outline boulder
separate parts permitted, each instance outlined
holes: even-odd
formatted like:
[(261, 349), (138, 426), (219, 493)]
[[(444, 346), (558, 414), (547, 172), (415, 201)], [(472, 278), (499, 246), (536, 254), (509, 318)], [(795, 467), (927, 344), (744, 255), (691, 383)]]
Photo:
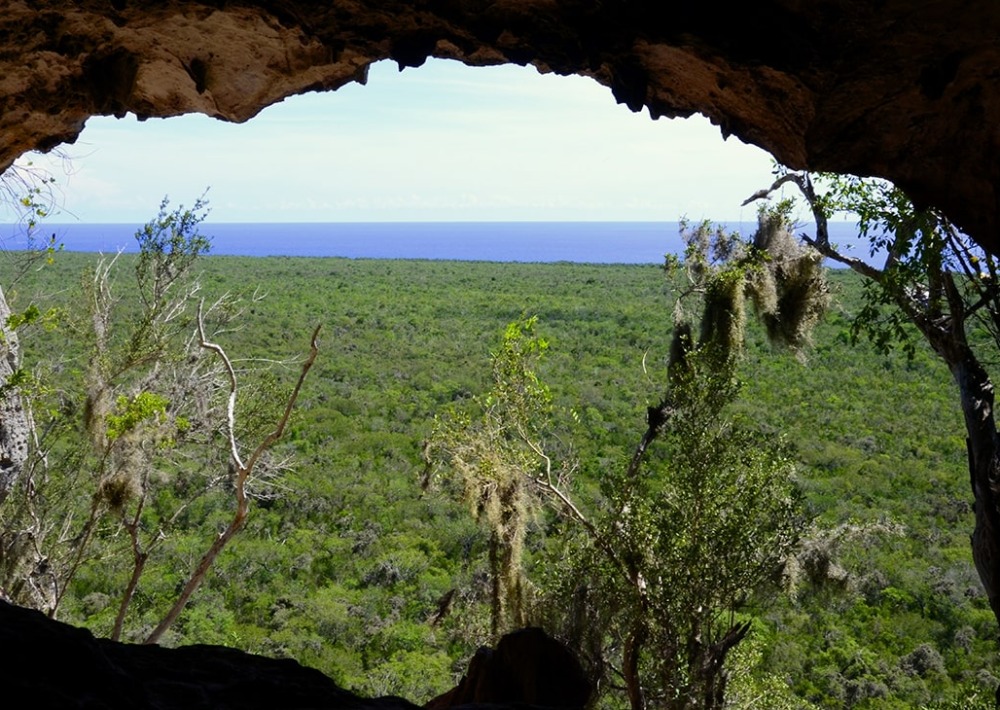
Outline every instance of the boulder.
[(527, 628), (504, 635), (495, 649), (481, 648), (472, 658), (467, 672), (457, 687), (427, 703), (426, 710), (439, 710), (483, 704), (525, 704), (538, 707), (581, 709), (585, 707), (592, 692), (592, 686), (575, 655), (564, 645), (538, 628)]

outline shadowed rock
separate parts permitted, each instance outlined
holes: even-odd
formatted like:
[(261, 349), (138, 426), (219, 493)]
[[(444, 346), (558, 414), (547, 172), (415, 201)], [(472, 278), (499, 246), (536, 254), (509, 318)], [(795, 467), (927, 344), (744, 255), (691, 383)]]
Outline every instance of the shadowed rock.
[[(319, 671), (287, 659), (272, 659), (218, 646), (195, 645), (172, 648), (121, 643), (95, 637), (88, 631), (49, 619), (41, 613), (0, 601), (0, 647), (3, 651), (4, 698), (21, 698), (27, 708), (99, 708), (103, 710), (223, 710), (298, 710), (415, 710), (419, 707), (401, 698), (362, 698), (337, 686), (332, 680)], [(528, 629), (503, 637), (495, 652), (483, 649), (475, 656), (466, 677), (457, 688), (431, 702), (432, 708), (471, 707), (484, 703), (494, 707), (582, 708), (590, 694), (590, 685), (572, 653), (538, 629)]]
[(432, 700), (425, 705), (426, 710), (443, 710), (480, 704), (521, 703), (539, 707), (584, 708), (592, 691), (592, 686), (575, 656), (561, 643), (553, 639), (539, 628), (527, 628), (503, 636), (495, 649), (481, 648), (472, 659), (467, 673), (456, 688)]
[(333, 709), (412, 710), (418, 707), (399, 698), (364, 699), (340, 688), (324, 674), (291, 660), (266, 658), (223, 647), (196, 645), (172, 649), (155, 646), (124, 644), (94, 637), (89, 631), (48, 619), (42, 613), (0, 602), (0, 646), (3, 650), (4, 696), (34, 708), (100, 708), (104, 710), (141, 710), (148, 707), (160, 710), (217, 710), (221, 709), (260, 710), (311, 708), (319, 710)]

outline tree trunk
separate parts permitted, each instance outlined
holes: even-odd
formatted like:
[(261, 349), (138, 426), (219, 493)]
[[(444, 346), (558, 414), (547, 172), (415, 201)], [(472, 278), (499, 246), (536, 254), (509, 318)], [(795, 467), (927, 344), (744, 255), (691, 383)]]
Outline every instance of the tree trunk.
[[(920, 331), (936, 353), (946, 363), (957, 385), (967, 433), (967, 452), (971, 486), (974, 499), (975, 526), (971, 538), (973, 559), (996, 620), (1000, 626), (1000, 436), (997, 431), (994, 410), (994, 387), (988, 374), (969, 345), (965, 329), (971, 311), (985, 304), (995, 324), (1000, 322), (1000, 315), (996, 314), (997, 295), (981, 295), (983, 301), (970, 308), (956, 284), (954, 272), (948, 270), (940, 254), (926, 265), (928, 280), (926, 292), (919, 288), (914, 291), (885, 280), (885, 274), (893, 258), (891, 253), (882, 271), (859, 258), (842, 255), (830, 243), (827, 225), (827, 206), (820, 202), (806, 173), (786, 173), (775, 181), (771, 187), (752, 196), (744, 204), (768, 195), (786, 182), (791, 182), (799, 188), (809, 204), (816, 221), (816, 239), (804, 239), (822, 254), (847, 266), (864, 277), (878, 284)], [(997, 688), (997, 707), (1000, 707), (1000, 688)], [(889, 252), (900, 245), (895, 241)], [(948, 309), (943, 309), (942, 296)]]
[(940, 283), (950, 311), (947, 318), (918, 317), (912, 318), (936, 353), (945, 361), (957, 386), (967, 434), (966, 444), (971, 487), (974, 500), (975, 527), (971, 536), (972, 556), (996, 621), (1000, 624), (1000, 499), (1000, 450), (994, 412), (995, 392), (989, 375), (968, 343), (965, 327), (968, 316), (967, 307), (950, 273), (942, 273)]
[(996, 620), (1000, 625), (1000, 504), (1000, 449), (993, 410), (994, 392), (990, 378), (976, 358), (970, 354), (956, 362), (949, 362), (949, 366), (958, 387), (967, 431), (967, 443), (970, 483), (974, 499), (975, 526), (971, 538), (973, 559)]
[(725, 692), (728, 680), (728, 673), (725, 667), (725, 662), (729, 652), (739, 644), (746, 637), (751, 627), (751, 622), (747, 621), (730, 627), (722, 639), (706, 647), (701, 655), (697, 678), (702, 688), (702, 702), (700, 706), (706, 710), (720, 710), (725, 707)]
[(644, 620), (645, 613), (636, 616), (629, 631), (623, 653), (623, 673), (626, 691), (631, 710), (645, 710), (646, 705), (645, 696), (642, 688), (639, 665), (641, 655), (648, 633)]
[(6, 325), (11, 311), (0, 288), (0, 504), (4, 501), (19, 479), (28, 456), (28, 446), (31, 427), (31, 421), (18, 388), (9, 384), (12, 376), (20, 366), (19, 346), (16, 333)]
[(489, 539), (488, 552), (490, 572), (491, 596), (491, 637), (494, 644), (498, 641), (500, 635), (501, 619), (504, 614), (500, 558), (500, 542), (499, 535), (496, 531), (492, 531)]

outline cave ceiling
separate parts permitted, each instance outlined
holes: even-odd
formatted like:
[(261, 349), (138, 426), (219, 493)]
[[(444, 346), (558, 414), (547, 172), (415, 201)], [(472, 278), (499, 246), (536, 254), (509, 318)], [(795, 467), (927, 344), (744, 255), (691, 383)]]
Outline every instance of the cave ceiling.
[(29, 150), (47, 150), (76, 139), (90, 116), (135, 114), (144, 119), (198, 112), (229, 121), (246, 122), (267, 105), (302, 92), (333, 90), (351, 81), (364, 82), (369, 64), (391, 58), (402, 68), (421, 65), (428, 57), (451, 58), (473, 66), (516, 62), (546, 72), (587, 75), (609, 88), (609, 98), (661, 119), (704, 113), (727, 135), (761, 146), (789, 167), (886, 177), (905, 188), (918, 203), (937, 206), (988, 249), (998, 252), (1000, 143), (1000, 4), (993, 0), (771, 0), (737, 3), (648, 0), (334, 0), (330, 1), (46, 0), (31, 2), (7, 1), (0, 21), (0, 169)]

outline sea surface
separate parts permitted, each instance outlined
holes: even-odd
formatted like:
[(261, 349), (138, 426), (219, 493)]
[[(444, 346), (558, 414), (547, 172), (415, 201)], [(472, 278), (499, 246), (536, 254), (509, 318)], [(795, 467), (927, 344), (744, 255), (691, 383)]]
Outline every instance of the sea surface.
[[(340, 223), (203, 223), (199, 226), (201, 234), (212, 238), (211, 254), (217, 255), (427, 259), (514, 262), (625, 263), (629, 264), (662, 263), (665, 253), (679, 254), (683, 251), (678, 222), (478, 222)], [(115, 253), (137, 251), (135, 236), (140, 224), (42, 224), (35, 237), (43, 242), (53, 235), (66, 251)], [(0, 249), (20, 249), (26, 246), (24, 231), (19, 225), (0, 224)], [(830, 223), (831, 240), (840, 244), (853, 243), (854, 226), (847, 223)], [(756, 229), (756, 223), (728, 223), (727, 227), (748, 235)], [(804, 225), (801, 230), (812, 234), (812, 225)], [(855, 252), (867, 258), (866, 248)]]

